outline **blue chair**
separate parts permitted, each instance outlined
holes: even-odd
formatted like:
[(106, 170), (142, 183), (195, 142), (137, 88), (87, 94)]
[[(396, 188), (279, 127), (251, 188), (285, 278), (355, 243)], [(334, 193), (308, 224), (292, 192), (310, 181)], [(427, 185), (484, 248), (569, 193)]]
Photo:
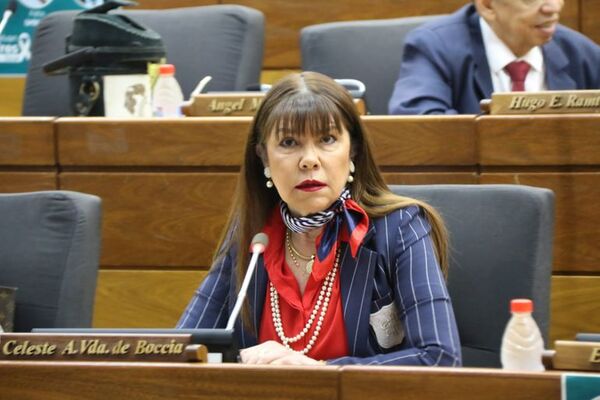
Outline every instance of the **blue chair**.
[(17, 287), (14, 330), (20, 332), (27, 332), (36, 327), (91, 327), (101, 243), (101, 201), (97, 196), (67, 191), (45, 191), (28, 193), (0, 194), (0, 286)]
[(313, 25), (303, 28), (300, 35), (301, 65), (303, 70), (320, 72), (335, 79), (356, 79), (363, 82), (366, 86), (365, 102), (369, 114), (387, 114), (388, 102), (399, 73), (404, 45), (404, 38), (409, 31), (426, 22), (438, 17), (438, 15), (390, 19), (349, 21)]
[(518, 185), (426, 185), (403, 186), (399, 185), (390, 187), (397, 194), (422, 200), (436, 208), (443, 217), (450, 235), (450, 259), (448, 285), (456, 316), (462, 347), (464, 366), (483, 367), (499, 367), (501, 339), (510, 315), (509, 303), (512, 298), (529, 298), (533, 300), (535, 309), (533, 314), (547, 344), (550, 318), (550, 285), (552, 269), (552, 249), (554, 214), (554, 196), (551, 190)]

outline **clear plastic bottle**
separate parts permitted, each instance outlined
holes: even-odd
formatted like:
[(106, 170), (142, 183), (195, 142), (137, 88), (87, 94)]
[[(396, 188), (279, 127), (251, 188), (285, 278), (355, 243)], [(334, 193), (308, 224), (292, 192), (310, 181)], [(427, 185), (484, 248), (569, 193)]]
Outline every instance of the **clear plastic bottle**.
[(512, 316), (505, 329), (502, 341), (501, 350), (501, 361), (503, 368), (508, 370), (529, 371), (542, 371), (545, 369), (542, 363), (542, 358), (544, 346), (542, 337), (539, 329), (531, 314), (533, 310), (533, 302), (528, 299), (513, 299), (510, 304)]
[(154, 87), (152, 101), (153, 115), (159, 117), (178, 117), (182, 116), (181, 110), (181, 106), (184, 100), (182, 91), (175, 77), (175, 67), (171, 64), (164, 64), (160, 66), (160, 74)]

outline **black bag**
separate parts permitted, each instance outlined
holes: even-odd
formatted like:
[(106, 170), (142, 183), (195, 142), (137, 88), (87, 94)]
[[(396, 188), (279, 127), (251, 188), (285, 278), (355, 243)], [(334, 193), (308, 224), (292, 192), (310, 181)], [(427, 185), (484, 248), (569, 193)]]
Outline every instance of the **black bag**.
[(121, 6), (135, 5), (136, 3), (123, 0), (111, 0), (97, 7), (81, 12), (75, 16), (72, 34), (66, 38), (66, 55), (45, 64), (42, 69), (48, 74), (69, 74), (71, 108), (76, 116), (104, 116), (103, 85), (103, 75), (146, 74), (148, 62), (159, 63), (166, 55), (165, 49), (159, 34), (123, 15), (106, 13)]

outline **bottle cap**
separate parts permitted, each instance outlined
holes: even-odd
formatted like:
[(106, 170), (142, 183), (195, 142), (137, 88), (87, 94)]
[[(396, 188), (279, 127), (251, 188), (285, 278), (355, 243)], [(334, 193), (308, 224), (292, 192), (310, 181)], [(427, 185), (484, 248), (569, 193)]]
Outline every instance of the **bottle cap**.
[(160, 74), (174, 74), (175, 72), (175, 66), (172, 64), (161, 64), (159, 70)]
[(533, 310), (533, 302), (529, 299), (513, 299), (510, 304), (510, 308), (511, 312), (527, 312), (531, 313)]

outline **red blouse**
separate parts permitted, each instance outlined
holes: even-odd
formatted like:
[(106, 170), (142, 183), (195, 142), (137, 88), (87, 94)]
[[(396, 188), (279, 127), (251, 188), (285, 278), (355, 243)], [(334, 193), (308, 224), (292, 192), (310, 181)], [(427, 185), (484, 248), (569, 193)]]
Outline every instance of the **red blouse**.
[[(292, 337), (298, 334), (304, 327), (309, 318), (317, 300), (325, 278), (334, 265), (334, 257), (329, 257), (321, 262), (316, 258), (312, 273), (308, 279), (304, 293), (301, 294), (298, 284), (290, 268), (285, 261), (286, 248), (285, 243), (285, 236), (286, 228), (282, 220), (279, 210), (276, 206), (264, 229), (269, 238), (270, 243), (264, 254), (265, 267), (267, 271), (269, 282), (273, 284), (279, 296), (280, 315), (285, 336)], [(348, 344), (343, 315), (342, 301), (340, 293), (340, 265), (337, 271), (328, 306), (320, 332), (313, 346), (306, 355), (312, 358), (322, 360), (336, 358), (348, 355)], [(259, 332), (259, 343), (271, 340), (281, 343), (274, 326), (271, 307), (270, 285), (268, 284)], [(289, 345), (295, 350), (300, 351), (305, 348), (312, 336), (321, 311), (320, 309), (311, 327), (304, 337)]]

